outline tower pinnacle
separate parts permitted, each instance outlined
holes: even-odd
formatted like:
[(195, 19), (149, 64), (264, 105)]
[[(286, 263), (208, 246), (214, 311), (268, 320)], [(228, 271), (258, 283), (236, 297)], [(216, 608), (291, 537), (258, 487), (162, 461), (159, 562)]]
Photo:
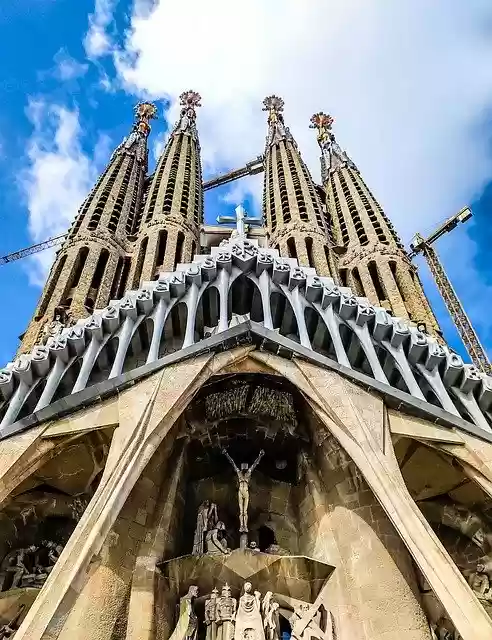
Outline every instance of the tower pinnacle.
[(150, 122), (149, 121), (153, 119), (157, 119), (157, 110), (156, 106), (152, 103), (146, 102), (141, 102), (136, 105), (134, 109), (136, 121), (135, 124), (135, 129), (146, 136), (148, 136), (151, 130)]
[(283, 140), (290, 140), (295, 146), (295, 143), (288, 127), (285, 127), (283, 114), (284, 104), (284, 100), (276, 95), (272, 95), (265, 98), (263, 101), (264, 106), (262, 110), (268, 112), (268, 116), (267, 120), (268, 124), (268, 132), (266, 142), (267, 148)]
[(180, 115), (178, 120), (174, 127), (173, 134), (182, 133), (190, 133), (195, 140), (198, 140), (196, 126), (196, 108), (201, 106), (201, 97), (199, 93), (193, 90), (189, 90), (182, 93), (179, 98), (181, 107)]
[(317, 140), (322, 153), (321, 164), (322, 181), (325, 181), (330, 173), (344, 166), (357, 170), (356, 166), (349, 157), (346, 152), (340, 148), (331, 129), (334, 121), (332, 116), (323, 112), (318, 112), (311, 117), (310, 122), (310, 128), (317, 129)]

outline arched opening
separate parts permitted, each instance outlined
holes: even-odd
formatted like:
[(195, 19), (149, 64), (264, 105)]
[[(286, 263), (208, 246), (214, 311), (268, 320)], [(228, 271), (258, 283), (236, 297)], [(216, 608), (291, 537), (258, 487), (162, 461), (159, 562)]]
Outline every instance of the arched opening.
[(287, 240), (288, 257), (291, 258), (296, 258), (297, 260), (297, 253), (295, 239), (291, 237)]
[(387, 301), (387, 299), (380, 276), (378, 268), (375, 261), (370, 261), (368, 264), (368, 269), (377, 297), (380, 302)]
[(98, 290), (105, 272), (106, 267), (109, 257), (109, 251), (106, 249), (102, 249), (99, 256), (95, 271), (94, 272), (90, 288), (93, 289)]
[(119, 339), (117, 336), (110, 338), (101, 350), (94, 364), (86, 386), (88, 387), (108, 379), (118, 348), (119, 343)]
[(353, 289), (355, 295), (358, 296), (364, 296), (364, 291), (358, 268), (354, 268), (351, 273), (352, 277)]
[(110, 296), (110, 300), (119, 300), (124, 296), (126, 288), (131, 262), (130, 257), (127, 256), (119, 258), (116, 270), (114, 276)]
[(183, 262), (183, 251), (185, 238), (184, 233), (180, 231), (177, 236), (176, 245), (174, 268), (179, 264)]
[(271, 545), (276, 544), (276, 540), (274, 531), (267, 525), (263, 525), (258, 528), (258, 545), (261, 551), (266, 551)]
[(76, 259), (72, 268), (72, 271), (66, 285), (61, 305), (68, 307), (71, 303), (73, 296), (71, 292), (78, 286), (87, 258), (89, 252), (89, 248), (85, 246), (80, 249)]
[(308, 334), (313, 350), (325, 356), (336, 360), (336, 353), (331, 336), (323, 320), (317, 311), (310, 307), (306, 307), (304, 314), (305, 322)]
[(341, 339), (350, 364), (352, 368), (373, 378), (375, 377), (364, 350), (362, 346), (361, 342), (355, 332), (346, 324), (341, 324), (339, 328)]
[(43, 378), (35, 382), (24, 401), (24, 402), (20, 411), (15, 420), (20, 420), (30, 415), (34, 412), (36, 406), (46, 386), (47, 378)]
[(299, 338), (297, 321), (294, 312), (290, 303), (284, 295), (276, 292), (271, 294), (270, 300), (273, 324), (274, 329), (279, 329), (280, 334), (294, 340), (294, 341), (299, 342)]
[(348, 270), (345, 268), (343, 268), (339, 270), (339, 274), (340, 282), (341, 286), (346, 287), (348, 286)]
[(308, 266), (314, 268), (315, 266), (313, 252), (313, 242), (312, 238), (308, 237), (307, 237), (305, 241), (308, 260)]
[(196, 316), (195, 330), (197, 334), (197, 339), (209, 338), (212, 330), (218, 326), (219, 318), (219, 294), (217, 288), (213, 286), (209, 286), (204, 292), (197, 307)]
[(240, 275), (234, 282), (229, 295), (228, 301), (229, 321), (233, 314), (242, 315), (250, 314), (251, 321), (259, 322), (263, 322), (264, 318), (261, 296), (258, 288), (251, 279), (244, 275)]
[(168, 235), (167, 230), (163, 229), (159, 231), (157, 248), (156, 257), (155, 267), (154, 271), (159, 271), (164, 263), (166, 253), (167, 241), (167, 237)]
[(148, 235), (141, 242), (137, 258), (136, 266), (132, 284), (132, 289), (138, 289), (139, 287), (144, 263), (148, 244)]
[(82, 358), (77, 358), (65, 372), (59, 383), (55, 393), (51, 401), (51, 403), (56, 401), (71, 394), (75, 383), (80, 372), (82, 362)]
[(152, 338), (154, 323), (153, 318), (146, 318), (144, 321), (140, 322), (137, 328), (134, 332), (126, 353), (125, 359), (122, 372), (124, 373), (135, 369), (138, 367), (143, 366), (146, 362)]
[(382, 368), (391, 386), (405, 392), (410, 393), (410, 392), (392, 355), (388, 350), (381, 345), (377, 344), (374, 344), (375, 351)]
[(159, 358), (169, 354), (180, 350), (183, 344), (185, 335), (188, 311), (185, 303), (181, 302), (174, 305), (167, 317), (162, 334), (159, 351)]

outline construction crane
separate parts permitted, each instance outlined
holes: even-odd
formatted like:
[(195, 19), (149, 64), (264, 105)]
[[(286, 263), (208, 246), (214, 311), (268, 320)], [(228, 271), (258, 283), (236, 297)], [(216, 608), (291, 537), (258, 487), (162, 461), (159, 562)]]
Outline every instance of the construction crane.
[[(261, 155), (254, 160), (248, 162), (245, 166), (214, 178), (203, 183), (203, 190), (206, 191), (218, 187), (246, 176), (258, 174), (264, 170), (264, 157)], [(49, 248), (63, 244), (68, 234), (62, 234), (1, 257), (0, 258), (0, 265), (6, 264), (34, 254)]]
[(428, 238), (424, 239), (421, 234), (417, 233), (410, 244), (411, 252), (408, 257), (412, 258), (421, 253), (426, 260), (441, 295), (454, 322), (463, 343), (474, 365), (484, 373), (492, 375), (492, 367), (486, 352), (481, 344), (477, 335), (442, 265), (432, 244), (445, 234), (451, 231), (460, 223), (464, 223), (472, 217), (472, 212), (469, 207), (465, 207), (442, 224)]

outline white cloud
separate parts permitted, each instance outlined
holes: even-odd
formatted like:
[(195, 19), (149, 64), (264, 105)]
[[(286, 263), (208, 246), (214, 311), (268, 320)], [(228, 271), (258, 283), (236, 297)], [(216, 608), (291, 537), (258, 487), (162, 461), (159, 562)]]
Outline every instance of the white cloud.
[[(488, 0), (444, 1), (400, 0), (391, 3), (375, 0), (312, 0), (302, 3), (295, 0), (249, 0), (245, 2), (186, 0), (159, 0), (150, 12), (135, 11), (124, 44), (112, 52), (121, 80), (129, 91), (172, 101), (167, 117), (173, 122), (177, 114), (177, 96), (189, 87), (201, 92), (203, 104), (198, 119), (204, 165), (207, 172), (240, 166), (262, 152), (267, 121), (260, 105), (265, 95), (275, 93), (285, 98), (285, 117), (315, 178), (319, 179), (319, 155), (313, 131), (308, 128), (311, 113), (324, 109), (335, 117), (335, 132), (342, 147), (346, 148), (407, 243), (417, 230), (430, 229), (472, 199), (491, 176), (492, 166), (481, 124), (492, 99), (492, 44), (487, 27), (492, 20), (492, 5)], [(237, 201), (242, 187), (234, 186), (230, 198)], [(262, 189), (258, 180), (253, 192), (259, 203)], [(470, 264), (479, 288), (480, 276)]]
[[(97, 169), (107, 157), (109, 141), (106, 136), (101, 136), (94, 152), (94, 159), (90, 159), (82, 150), (80, 142), (81, 132), (78, 112), (69, 110), (63, 106), (47, 103), (41, 100), (30, 100), (27, 114), (34, 129), (27, 148), (27, 168), (20, 174), (19, 185), (25, 197), (29, 214), (29, 233), (34, 243), (65, 233), (94, 182), (97, 175)], [(53, 252), (45, 251), (33, 256), (29, 261), (28, 273), (33, 284), (42, 285), (53, 258)]]
[(322, 108), (336, 117), (335, 130), (341, 145), (347, 149), (407, 239), (417, 227), (449, 215), (480, 188), (490, 171), (485, 142), (475, 127), (492, 94), (492, 76), (487, 72), (492, 62), (492, 42), (487, 42), (482, 26), (492, 15), (492, 7), (487, 2), (427, 2), (423, 0), (390, 3), (362, 0), (341, 3), (317, 0), (302, 4), (294, 0), (250, 0), (242, 5), (223, 0), (207, 3), (197, 0), (177, 2), (161, 0), (150, 14), (134, 14), (123, 52), (115, 52), (116, 65), (127, 88), (171, 100), (170, 121), (176, 119), (178, 94), (190, 86), (201, 92), (203, 99), (198, 121), (204, 160), (213, 167), (240, 165), (262, 152), (266, 127), (261, 107), (263, 96), (275, 92), (286, 100), (285, 118), (314, 174), (318, 177), (318, 152), (313, 131), (308, 128), (310, 114)]
[(69, 55), (64, 49), (60, 49), (54, 57), (54, 61), (56, 65), (54, 72), (55, 77), (64, 82), (75, 80), (85, 75), (88, 69), (88, 65), (80, 63)]
[(89, 29), (84, 40), (84, 45), (88, 59), (96, 59), (104, 55), (110, 50), (111, 44), (111, 40), (108, 32), (108, 28), (111, 24), (113, 19), (113, 13), (117, 0), (95, 0), (95, 6), (94, 13), (89, 16)]

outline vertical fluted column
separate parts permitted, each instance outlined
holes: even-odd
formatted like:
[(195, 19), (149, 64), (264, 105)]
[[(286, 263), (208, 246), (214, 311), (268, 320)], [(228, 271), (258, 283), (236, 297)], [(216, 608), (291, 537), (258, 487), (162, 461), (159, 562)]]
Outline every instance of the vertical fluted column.
[(279, 245), (281, 255), (298, 259), (300, 265), (315, 268), (320, 275), (330, 275), (330, 264), (329, 255), (331, 243), (325, 221), (325, 216), (321, 202), (314, 183), (308, 169), (301, 156), (296, 143), (283, 119), (283, 100), (276, 96), (270, 96), (264, 99), (264, 110), (268, 112), (268, 132), (265, 151), (264, 204), (264, 215), (269, 235), (270, 246)]
[(109, 303), (112, 286), (118, 267), (122, 268), (124, 258), (131, 254), (132, 246), (127, 237), (128, 229), (132, 227), (132, 220), (141, 203), (144, 177), (147, 170), (147, 139), (150, 129), (149, 121), (155, 117), (156, 107), (149, 103), (140, 103), (136, 108), (136, 121), (130, 134), (114, 151), (108, 164), (83, 204), (68, 234), (66, 242), (58, 253), (33, 318), (23, 338), (20, 353), (30, 351), (34, 345), (43, 338), (43, 328), (56, 318), (63, 323), (88, 316), (97, 307), (103, 307)]
[(413, 279), (414, 269), (391, 222), (366, 184), (356, 166), (346, 153), (339, 146), (332, 131), (333, 118), (322, 111), (311, 117), (312, 127), (317, 130), (317, 138), (321, 151), (322, 176), (333, 235), (337, 243), (338, 265), (340, 280), (349, 282), (375, 305), (384, 307), (394, 315), (411, 321), (416, 324), (424, 323), (430, 333), (437, 333), (439, 329), (434, 315), (418, 280)]
[[(133, 262), (130, 280), (135, 284), (158, 277), (158, 272), (174, 270), (177, 263), (191, 260), (192, 246), (199, 246), (200, 226), (203, 220), (203, 197), (199, 139), (196, 127), (196, 108), (200, 106), (200, 96), (195, 92), (189, 91), (180, 95), (181, 113), (159, 160), (147, 196)], [(145, 250), (140, 252), (143, 243)]]

